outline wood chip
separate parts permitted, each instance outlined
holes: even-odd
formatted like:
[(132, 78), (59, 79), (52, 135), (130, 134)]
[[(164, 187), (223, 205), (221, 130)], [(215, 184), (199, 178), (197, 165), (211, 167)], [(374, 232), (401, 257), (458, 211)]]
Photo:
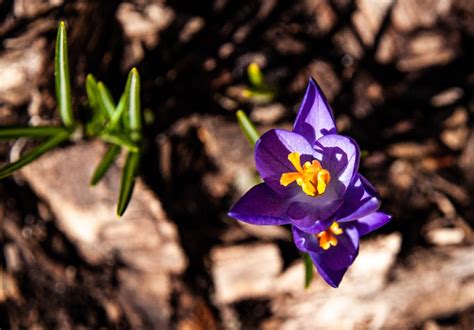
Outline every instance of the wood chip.
[(92, 173), (105, 151), (104, 144), (96, 143), (84, 143), (49, 153), (25, 168), (21, 172), (34, 191), (48, 203), (56, 217), (57, 225), (77, 247), (80, 254), (87, 262), (96, 265), (106, 262), (114, 262), (117, 258), (126, 265), (119, 275), (118, 283), (121, 299), (127, 300), (133, 307), (142, 311), (153, 324), (166, 327), (171, 313), (169, 302), (171, 291), (171, 276), (181, 274), (185, 269), (187, 262), (180, 246), (176, 228), (167, 218), (157, 198), (145, 186), (140, 179), (137, 180), (132, 200), (124, 216), (120, 220), (115, 214), (121, 172), (118, 167), (112, 167), (105, 178), (95, 187), (89, 187), (89, 181)]
[(281, 271), (283, 263), (276, 245), (272, 244), (252, 244), (250, 245), (242, 245), (227, 247), (219, 247), (215, 248), (211, 251), (212, 271), (212, 275), (216, 290), (215, 299), (218, 304), (229, 304), (244, 299), (267, 297), (271, 295), (275, 284), (275, 280)]
[[(357, 328), (370, 329), (406, 329), (427, 319), (441, 315), (449, 315), (463, 310), (474, 304), (474, 255), (471, 247), (441, 248), (431, 250), (414, 258), (417, 262), (412, 268), (397, 267), (396, 275), (388, 282), (388, 277), (399, 249), (401, 241), (397, 233), (362, 244), (360, 254), (337, 290), (331, 288), (318, 279), (313, 282), (309, 290), (301, 290), (291, 295), (286, 294), (272, 301), (273, 316), (263, 324), (262, 329), (353, 329)], [(303, 266), (295, 278), (303, 277)], [(287, 282), (290, 287), (292, 278)]]

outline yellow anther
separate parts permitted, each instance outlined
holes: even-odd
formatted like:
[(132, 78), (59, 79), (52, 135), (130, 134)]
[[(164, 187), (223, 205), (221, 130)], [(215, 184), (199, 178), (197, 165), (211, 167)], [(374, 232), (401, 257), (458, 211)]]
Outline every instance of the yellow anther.
[(338, 242), (336, 236), (340, 235), (343, 233), (343, 229), (339, 227), (338, 223), (334, 222), (328, 229), (319, 233), (315, 235), (319, 242), (320, 247), (325, 250), (329, 249), (332, 246), (337, 246)]
[(303, 170), (301, 166), (300, 155), (298, 152), (293, 152), (288, 155), (288, 159), (299, 173), (303, 172)]
[(282, 173), (280, 180), (280, 185), (287, 186), (296, 181), (296, 182), (308, 196), (317, 196), (324, 193), (330, 181), (330, 174), (325, 168), (324, 170), (318, 160), (314, 160), (311, 162), (307, 161), (301, 166), (300, 154), (297, 152), (293, 152), (288, 155), (288, 159), (296, 170), (295, 172)]

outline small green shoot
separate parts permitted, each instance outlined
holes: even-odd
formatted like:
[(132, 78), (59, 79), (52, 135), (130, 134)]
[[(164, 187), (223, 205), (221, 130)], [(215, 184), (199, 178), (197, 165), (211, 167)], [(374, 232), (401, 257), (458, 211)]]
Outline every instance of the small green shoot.
[(251, 121), (243, 110), (238, 110), (236, 114), (237, 120), (240, 127), (245, 136), (249, 142), (252, 146), (255, 146), (256, 141), (259, 139), (260, 135)]
[(140, 102), (140, 80), (138, 72), (135, 68), (130, 71), (128, 76), (124, 91), (117, 106), (116, 107), (105, 85), (101, 82), (97, 83), (99, 106), (108, 113), (106, 123), (103, 128), (97, 135), (103, 140), (114, 145), (107, 152), (94, 173), (91, 183), (93, 186), (100, 181), (119, 153), (121, 149), (125, 149), (127, 153), (126, 163), (123, 169), (121, 184), (117, 208), (117, 215), (122, 216), (126, 209), (130, 200), (138, 170), (141, 153), (140, 145), (142, 137), (141, 133), (142, 125)]
[(74, 127), (74, 119), (72, 109), (71, 92), (69, 71), (67, 37), (65, 23), (61, 21), (58, 28), (55, 52), (55, 81), (57, 105), (59, 110), (60, 115), (64, 125), (69, 128)]
[(259, 103), (266, 103), (272, 101), (275, 95), (275, 93), (273, 89), (269, 87), (265, 80), (264, 76), (258, 64), (252, 61), (247, 68), (247, 77), (250, 85), (243, 90), (242, 96), (249, 99), (254, 102)]
[[(108, 88), (103, 82), (98, 82), (94, 76), (90, 74), (87, 76), (85, 84), (88, 104), (92, 111), (90, 118), (85, 124), (85, 134), (90, 138), (98, 138), (110, 144), (109, 148), (93, 173), (90, 183), (93, 187), (104, 177), (123, 149), (127, 151), (126, 161), (123, 170), (117, 207), (117, 215), (123, 215), (130, 201), (132, 194), (141, 156), (142, 131), (142, 124), (140, 98), (140, 78), (137, 70), (133, 68), (129, 73), (124, 91), (117, 106)], [(10, 175), (15, 171), (35, 160), (48, 151), (58, 146), (61, 142), (65, 141), (73, 134), (77, 126), (73, 114), (68, 58), (67, 34), (65, 22), (60, 21), (58, 28), (55, 50), (55, 82), (57, 106), (63, 125), (63, 127), (0, 127), (0, 140), (23, 138), (47, 138), (44, 142), (26, 153), (16, 161), (6, 165), (0, 169), (0, 179)]]
[(253, 62), (248, 66), (247, 71), (247, 75), (249, 80), (253, 87), (258, 88), (264, 88), (265, 86), (264, 78), (260, 68), (257, 63)]

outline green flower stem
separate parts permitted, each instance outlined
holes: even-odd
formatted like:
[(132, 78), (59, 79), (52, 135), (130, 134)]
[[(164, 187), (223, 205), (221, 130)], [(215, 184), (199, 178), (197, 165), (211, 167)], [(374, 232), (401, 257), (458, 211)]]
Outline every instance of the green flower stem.
[(314, 267), (310, 256), (306, 253), (302, 255), (304, 256), (303, 257), (305, 269), (305, 286), (306, 290), (310, 285), (314, 275)]
[(236, 114), (237, 120), (241, 129), (249, 142), (252, 146), (255, 146), (257, 140), (259, 139), (260, 135), (251, 121), (248, 117), (243, 110), (238, 110)]

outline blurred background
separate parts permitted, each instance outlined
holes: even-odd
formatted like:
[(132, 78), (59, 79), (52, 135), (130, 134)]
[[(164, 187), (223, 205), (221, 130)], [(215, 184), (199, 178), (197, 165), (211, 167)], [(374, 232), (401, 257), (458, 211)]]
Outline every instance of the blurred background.
[[(54, 99), (54, 45), (58, 21), (67, 21), (74, 110), (79, 119), (89, 117), (84, 82), (88, 72), (107, 83), (116, 99), (120, 96), (129, 70), (136, 65), (142, 78), (142, 104), (145, 116), (145, 154), (130, 208), (121, 220), (114, 215), (120, 171), (114, 167), (102, 183), (90, 189), (89, 178), (105, 149), (102, 143), (85, 139), (64, 145), (0, 183), (0, 328), (71, 329), (81, 328), (212, 329), (472, 329), (474, 325), (474, 97), (474, 2), (470, 0), (217, 0), (213, 1), (159, 0), (110, 1), (76, 0), (0, 0), (0, 125), (47, 125), (60, 123)], [(235, 110), (244, 108), (261, 133), (273, 127), (291, 128), (310, 75), (319, 82), (333, 108), (340, 133), (356, 138), (363, 152), (360, 170), (378, 189), (383, 199), (382, 210), (393, 215), (391, 223), (363, 240), (360, 254), (338, 290), (331, 289), (317, 275), (308, 290), (304, 290), (304, 267), (287, 228), (247, 226), (225, 216), (230, 206), (257, 180), (252, 151), (235, 121)], [(259, 64), (271, 93), (254, 93), (246, 71), (250, 62)], [(0, 164), (5, 164), (25, 149), (25, 141), (0, 142)]]

